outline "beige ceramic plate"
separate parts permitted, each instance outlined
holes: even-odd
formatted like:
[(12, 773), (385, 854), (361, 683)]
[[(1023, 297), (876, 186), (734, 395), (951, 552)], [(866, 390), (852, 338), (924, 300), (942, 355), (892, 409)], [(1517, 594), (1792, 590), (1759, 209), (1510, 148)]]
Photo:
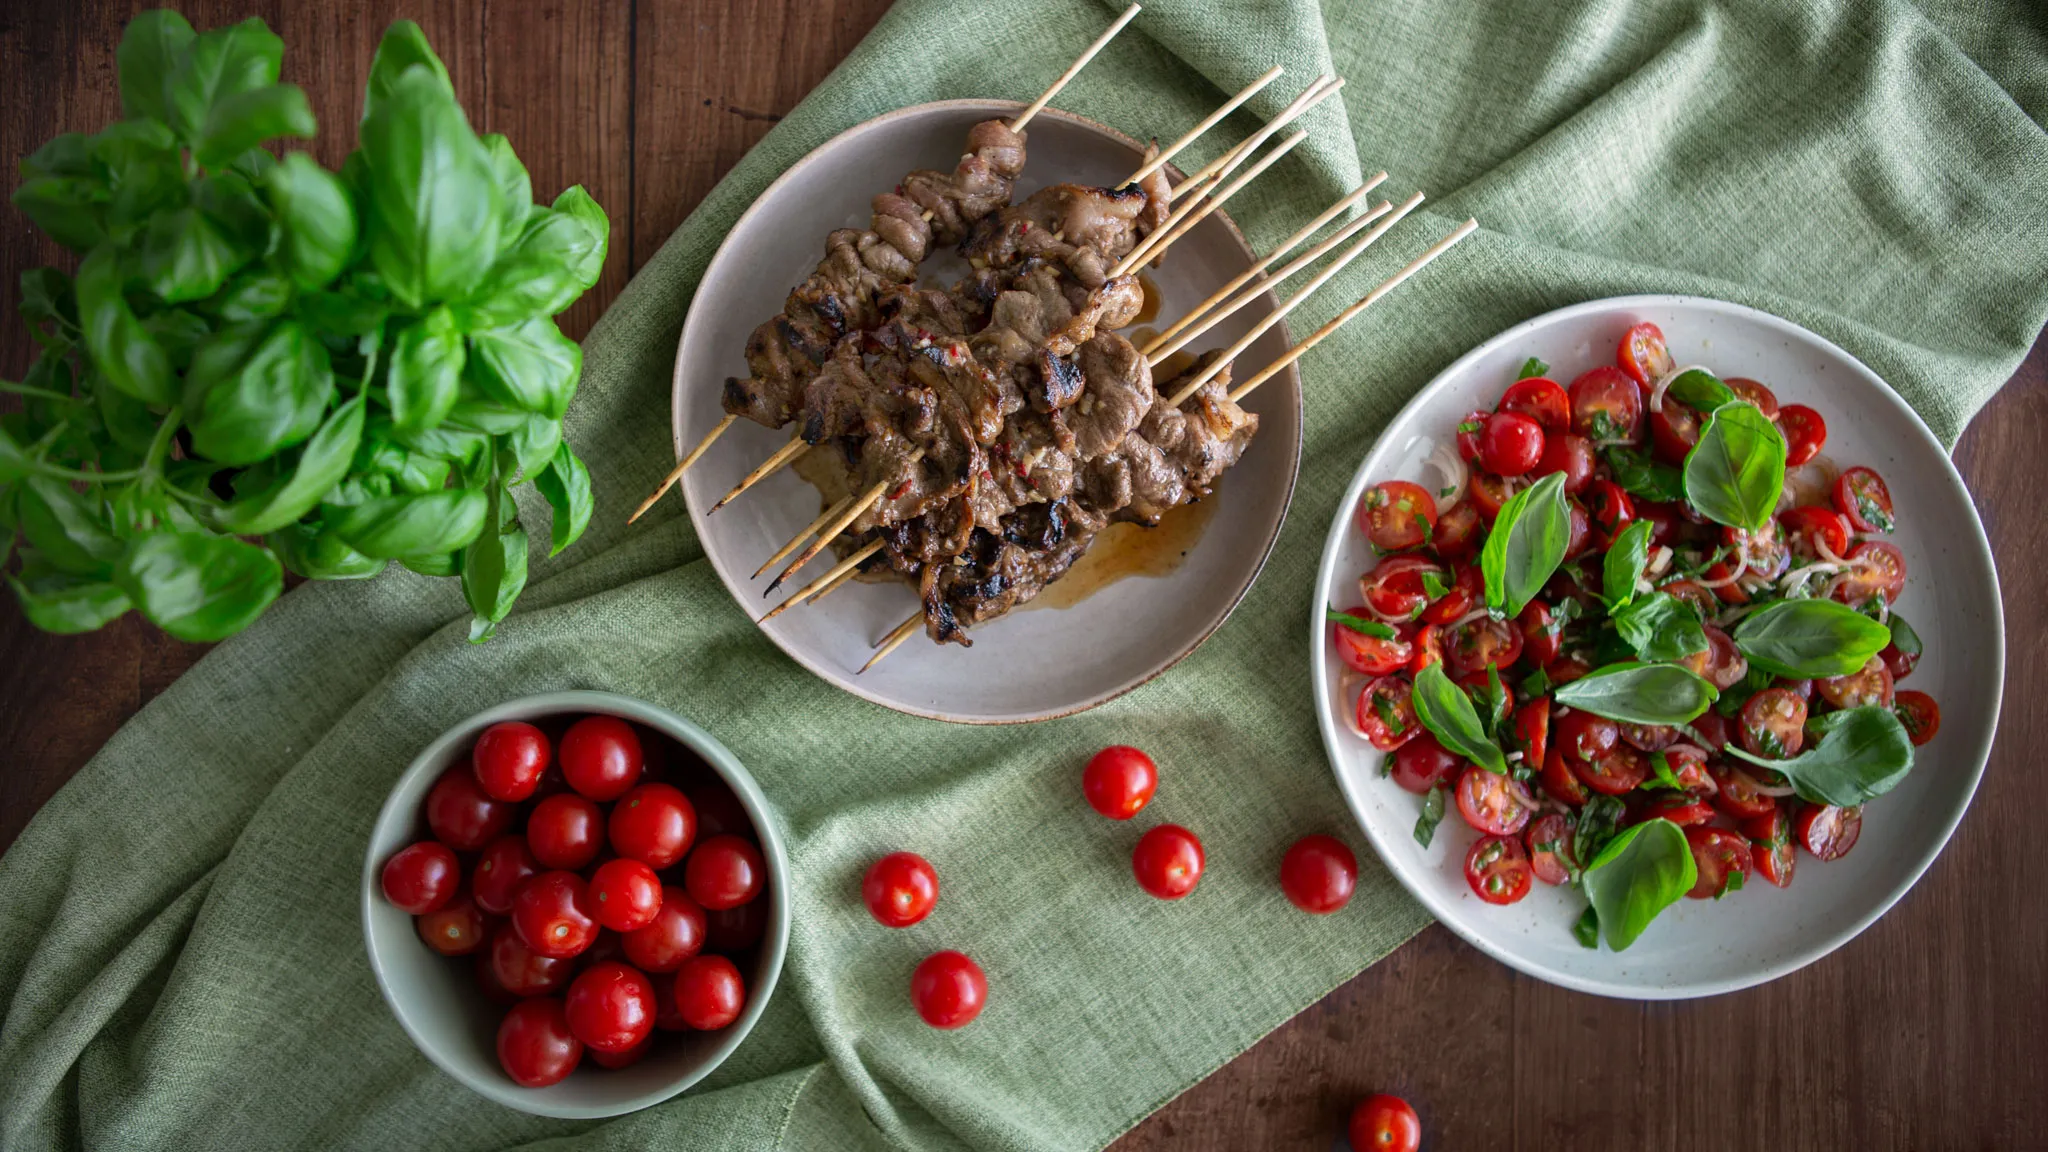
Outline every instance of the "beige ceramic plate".
[[(956, 722), (1026, 722), (1090, 709), (1144, 682), (1187, 655), (1220, 625), (1256, 577), (1278, 535), (1294, 482), (1301, 447), (1299, 379), (1291, 368), (1249, 398), (1262, 426), (1242, 461), (1226, 476), (1185, 559), (1165, 575), (1122, 578), (1067, 607), (1051, 607), (1058, 585), (1035, 605), (972, 631), (973, 648), (935, 646), (917, 635), (865, 675), (856, 675), (877, 642), (917, 607), (907, 585), (846, 585), (818, 606), (792, 610), (763, 626), (768, 636), (799, 663), (850, 692), (899, 711)], [(1012, 101), (962, 100), (915, 106), (858, 125), (820, 146), (771, 185), (737, 223), (707, 268), (682, 332), (674, 379), (673, 422), (678, 453), (697, 442), (723, 415), (719, 400), (725, 378), (747, 371), (742, 352), (751, 329), (780, 310), (784, 297), (814, 266), (833, 227), (866, 227), (870, 198), (916, 168), (950, 169), (972, 124), (1019, 109)], [(713, 516), (710, 505), (791, 435), (740, 420), (684, 478), (681, 484), (706, 553), (743, 611), (756, 618), (775, 602), (751, 572), (819, 513), (817, 493), (785, 469)], [(1056, 181), (1114, 184), (1138, 166), (1138, 144), (1100, 125), (1048, 108), (1028, 127), (1029, 159), (1016, 198)], [(1218, 212), (1176, 243), (1166, 264), (1148, 273), (1163, 297), (1159, 315), (1170, 320), (1249, 266), (1251, 253), (1233, 226)], [(1275, 305), (1268, 296), (1197, 342), (1196, 351), (1232, 342)], [(1263, 366), (1292, 343), (1282, 323), (1251, 347), (1241, 363)], [(957, 257), (934, 255), (924, 266), (932, 282), (951, 282), (967, 269)], [(818, 559), (800, 577), (811, 580), (828, 566)], [(1181, 125), (1132, 126), (1165, 134)], [(1069, 580), (1077, 586), (1087, 575), (1079, 565)]]

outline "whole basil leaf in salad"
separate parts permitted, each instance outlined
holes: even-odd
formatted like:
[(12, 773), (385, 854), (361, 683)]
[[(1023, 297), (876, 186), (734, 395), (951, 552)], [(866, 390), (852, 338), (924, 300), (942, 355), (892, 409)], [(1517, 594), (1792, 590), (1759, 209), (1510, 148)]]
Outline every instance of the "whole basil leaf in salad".
[(1754, 405), (1737, 401), (1724, 404), (1708, 416), (1697, 443), (1687, 455), (1683, 469), (1686, 500), (1703, 515), (1715, 522), (1752, 532), (1761, 530), (1773, 517), (1784, 487), (1787, 446), (1781, 430)]
[(1604, 666), (1555, 690), (1553, 703), (1581, 709), (1620, 722), (1656, 725), (1685, 724), (1701, 715), (1718, 695), (1712, 684), (1685, 668), (1674, 664), (1625, 662)]
[(1909, 773), (1915, 760), (1910, 736), (1892, 710), (1878, 704), (1827, 713), (1808, 722), (1808, 729), (1820, 735), (1818, 743), (1789, 759), (1769, 759), (1752, 755), (1737, 744), (1729, 744), (1727, 753), (1783, 774), (1802, 798), (1815, 803), (1846, 807), (1858, 806), (1891, 790)]
[(1613, 614), (1612, 619), (1618, 636), (1635, 654), (1638, 660), (1648, 662), (1677, 661), (1706, 650), (1708, 643), (1699, 614), (1693, 606), (1665, 592), (1657, 591), (1629, 603)]
[(1445, 674), (1440, 663), (1431, 663), (1415, 676), (1411, 699), (1417, 718), (1446, 749), (1497, 774), (1507, 774), (1506, 760), (1499, 746), (1487, 737), (1485, 727), (1470, 697)]
[(1633, 600), (1647, 563), (1649, 540), (1654, 526), (1648, 519), (1632, 521), (1617, 537), (1605, 556), (1603, 563), (1603, 578), (1604, 598), (1613, 612)]
[(1628, 949), (1660, 913), (1683, 896), (1697, 881), (1696, 865), (1682, 829), (1667, 819), (1655, 818), (1636, 825), (1614, 837), (1585, 868), (1581, 881), (1608, 946), (1617, 952)]
[(1707, 369), (1689, 366), (1675, 375), (1667, 386), (1666, 395), (1702, 413), (1710, 413), (1738, 399), (1733, 390)]
[(1570, 532), (1570, 511), (1563, 492), (1564, 474), (1560, 472), (1548, 474), (1510, 498), (1500, 511), (1481, 551), (1481, 566), (1488, 606), (1508, 616), (1515, 616), (1540, 592), (1564, 558)]
[(1790, 679), (1815, 679), (1848, 675), (1857, 671), (1892, 641), (1892, 630), (1837, 600), (1801, 599), (1771, 603), (1743, 619), (1733, 633), (1733, 640), (1751, 665)]
[(1658, 462), (1646, 452), (1617, 445), (1610, 445), (1602, 450), (1602, 456), (1606, 460), (1615, 483), (1633, 496), (1660, 503), (1682, 502), (1686, 497), (1683, 475), (1678, 469)]

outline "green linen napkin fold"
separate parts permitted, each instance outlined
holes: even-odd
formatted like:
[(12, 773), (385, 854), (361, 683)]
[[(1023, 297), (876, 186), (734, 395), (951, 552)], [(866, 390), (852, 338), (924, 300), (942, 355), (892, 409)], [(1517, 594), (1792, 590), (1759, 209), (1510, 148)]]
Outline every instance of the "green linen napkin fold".
[[(1171, 137), (1273, 62), (1290, 73), (1247, 110), (1266, 117), (1312, 75), (1336, 69), (1350, 86), (1307, 121), (1313, 138), (1232, 209), (1262, 248), (1370, 171), (1388, 169), (1390, 196), (1425, 188), (1433, 199), (1296, 319), (1305, 333), (1469, 214), (1486, 229), (1305, 360), (1306, 456), (1289, 523), (1261, 580), (1225, 628), (1171, 674), (1089, 714), (1021, 729), (963, 729), (892, 714), (825, 686), (766, 643), (705, 564), (678, 500), (630, 532), (622, 518), (670, 464), (668, 379), (679, 326), (705, 262), (736, 216), (779, 171), (837, 131), (892, 108), (941, 97), (1033, 95), (1109, 20), (1113, 7), (1076, 0), (904, 3), (701, 204), (593, 331), (568, 433), (593, 470), (601, 510), (586, 540), (542, 572), (493, 643), (472, 648), (453, 583), (408, 576), (300, 588), (152, 703), (40, 813), (0, 866), (0, 1147), (299, 1147), (1082, 1148), (1099, 1146), (1408, 937), (1426, 922), (1353, 832), (1315, 735), (1303, 624), (1319, 546), (1344, 483), (1384, 422), (1426, 379), (1468, 347), (1518, 320), (1575, 301), (1631, 292), (1685, 292), (1738, 300), (1797, 320), (1845, 346), (1890, 380), (1947, 443), (2011, 372), (2048, 315), (2048, 31), (2025, 3), (1644, 3), (1164, 2), (1152, 6), (1057, 102), (1133, 133)], [(601, 1124), (539, 1120), (484, 1102), (419, 1057), (381, 1003), (362, 953), (355, 900), (363, 843), (392, 779), (429, 738), (471, 712), (522, 693), (603, 687), (671, 706), (720, 734), (786, 815), (796, 873), (794, 935), (781, 990), (750, 1041), (705, 1085), (661, 1106)], [(1139, 894), (1127, 871), (1135, 827), (1108, 825), (1083, 807), (1076, 773), (1090, 750), (1113, 741), (1145, 745), (1163, 764), (1164, 786), (1142, 821), (1190, 824), (1209, 847), (1209, 875), (1191, 899), (1166, 905)], [(1284, 903), (1274, 877), (1285, 844), (1311, 829), (1345, 834), (1363, 856), (1358, 897), (1342, 914), (1312, 919)], [(990, 1007), (971, 1028), (939, 1034), (917, 1021), (906, 996), (911, 967), (941, 946), (970, 950), (990, 973)], [(877, 854), (908, 846), (936, 862), (945, 896), (927, 923), (899, 933), (877, 929), (857, 902), (859, 871)], [(1204, 160), (1255, 122), (1243, 112), (1193, 152)]]

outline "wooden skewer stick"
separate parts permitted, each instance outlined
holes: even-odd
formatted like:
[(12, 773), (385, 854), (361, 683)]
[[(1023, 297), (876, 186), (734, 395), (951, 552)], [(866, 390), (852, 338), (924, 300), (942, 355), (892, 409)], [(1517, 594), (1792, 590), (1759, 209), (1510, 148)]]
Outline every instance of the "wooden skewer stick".
[(1307, 132), (1296, 132), (1230, 183), (1202, 198), (1189, 201), (1112, 269), (1112, 275), (1124, 275), (1163, 256), (1167, 248), (1218, 209), (1240, 190), (1307, 138)]
[(758, 579), (766, 570), (798, 549), (828, 521), (842, 512), (853, 498), (850, 494), (830, 506), (756, 570), (749, 579)]
[(1158, 155), (1149, 161), (1123, 183), (1127, 185), (1136, 184), (1171, 160), (1173, 156), (1195, 141), (1250, 98), (1284, 73), (1283, 66), (1276, 65), (1242, 89)]
[[(1272, 249), (1252, 266), (1196, 306), (1151, 340), (1141, 351), (1148, 356), (1162, 345), (1261, 273), (1275, 261), (1306, 240), (1332, 220), (1364, 199), (1370, 191), (1387, 178), (1387, 173), (1382, 171), (1361, 185)], [(1262, 286), (1268, 284), (1271, 278), (1260, 280)]]
[(1326, 74), (1308, 87), (1273, 119), (1236, 147), (1217, 157), (1173, 189), (1170, 199), (1178, 199), (1184, 192), (1197, 186), (1197, 182), (1216, 174), (1228, 175), (1262, 144), (1288, 125), (1342, 89), (1347, 82), (1341, 77), (1332, 77)]
[(810, 445), (800, 438), (793, 438), (751, 472), (735, 487), (713, 505), (710, 511), (715, 512), (765, 478), (809, 449)]
[[(1197, 374), (1169, 400), (1169, 405), (1176, 408), (1203, 385), (1219, 373), (1254, 342), (1390, 229), (1423, 200), (1423, 194), (1417, 191), (1398, 209), (1383, 219), (1354, 244), (1343, 252), (1277, 309), (1261, 319), (1243, 336), (1226, 350), (1223, 355)], [(1199, 325), (1190, 330), (1198, 335), (1207, 326)]]
[(912, 615), (888, 635), (875, 653), (856, 674), (862, 674), (891, 653), (913, 633), (923, 621), (923, 613), (921, 609)]
[(1039, 112), (1129, 23), (1139, 14), (1142, 5), (1133, 3), (1078, 57), (1060, 77), (1034, 101), (1018, 114), (1009, 125), (1012, 131), (1020, 131)]
[(855, 580), (861, 574), (857, 568), (846, 571), (822, 588), (811, 598), (810, 603), (814, 606), (823, 599), (845, 585)]
[[(767, 591), (772, 592), (804, 566), (870, 507), (880, 500), (891, 482), (885, 479), (876, 483), (858, 497), (818, 533), (817, 539), (770, 583)], [(909, 461), (913, 467), (922, 459), (925, 450), (920, 447), (911, 454)]]
[(667, 474), (654, 492), (641, 503), (629, 517), (628, 524), (634, 523), (653, 507), (680, 478), (709, 448), (712, 444), (735, 420), (736, 416), (728, 414)]
[(1281, 283), (1303, 268), (1336, 248), (1392, 210), (1391, 205), (1383, 201), (1329, 237), (1293, 259), (1255, 286), (1246, 289), (1211, 312), (1197, 323), (1166, 343), (1155, 352), (1147, 354), (1148, 361), (1155, 365), (1262, 295), (1274, 285)]
[(760, 618), (756, 623), (765, 623), (787, 610), (819, 595), (826, 586), (851, 573), (863, 562), (882, 548), (886, 542), (879, 538), (861, 548), (820, 577), (804, 587)]
[(1319, 343), (1478, 228), (1476, 219), (1469, 219), (1428, 249), (1409, 264), (1285, 353), (1271, 365), (1229, 393), (1231, 401), (1239, 401), (1261, 384), (1293, 363)]

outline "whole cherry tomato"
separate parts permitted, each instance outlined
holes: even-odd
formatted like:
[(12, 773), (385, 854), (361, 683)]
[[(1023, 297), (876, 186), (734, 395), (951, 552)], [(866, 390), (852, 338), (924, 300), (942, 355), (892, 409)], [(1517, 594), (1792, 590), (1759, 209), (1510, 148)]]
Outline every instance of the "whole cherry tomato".
[[(1564, 491), (1569, 494), (1580, 493), (1593, 475), (1596, 463), (1590, 440), (1575, 433), (1558, 432), (1547, 435), (1544, 451), (1533, 470), (1539, 478), (1554, 473), (1562, 473)], [(1441, 527), (1438, 535), (1440, 548), (1443, 534)]]
[(863, 901), (874, 918), (885, 927), (904, 928), (920, 922), (930, 913), (938, 897), (938, 882), (935, 870), (923, 857), (906, 851), (899, 851), (880, 858), (865, 873), (862, 886)]
[(571, 1033), (564, 1001), (554, 997), (538, 997), (520, 1001), (508, 1011), (497, 1032), (496, 1050), (502, 1068), (513, 1081), (523, 1087), (537, 1088), (555, 1084), (566, 1078), (581, 1059), (584, 1045)]
[(1359, 524), (1373, 546), (1383, 552), (1397, 552), (1427, 543), (1437, 518), (1435, 503), (1429, 492), (1418, 485), (1404, 481), (1385, 481), (1365, 492), (1358, 514)]
[(1347, 1133), (1353, 1152), (1418, 1152), (1421, 1136), (1419, 1118), (1405, 1100), (1393, 1095), (1380, 1094), (1368, 1097), (1357, 1105), (1350, 1117)]
[(1178, 900), (1192, 892), (1199, 882), (1205, 863), (1205, 855), (1199, 839), (1190, 831), (1178, 825), (1167, 824), (1152, 828), (1140, 838), (1133, 852), (1133, 871), (1139, 885), (1148, 893), (1162, 900)]
[(1476, 461), (1479, 453), (1479, 438), (1487, 419), (1492, 414), (1484, 410), (1473, 410), (1456, 426), (1455, 435), (1456, 445), (1462, 459), (1469, 463)]
[(1667, 394), (1658, 410), (1651, 412), (1648, 422), (1654, 451), (1661, 460), (1676, 467), (1681, 466), (1699, 440), (1702, 424), (1700, 414)]
[(735, 794), (723, 782), (686, 788), (686, 795), (694, 807), (697, 817), (697, 834), (699, 838), (723, 834), (753, 836), (752, 820)]
[(1136, 748), (1119, 745), (1105, 748), (1094, 755), (1085, 766), (1082, 781), (1084, 796), (1091, 807), (1102, 815), (1115, 820), (1128, 820), (1143, 809), (1156, 792), (1158, 777), (1156, 765), (1148, 755)]
[(546, 957), (534, 952), (522, 942), (513, 926), (508, 923), (497, 927), (492, 934), (487, 956), (490, 974), (497, 986), (517, 997), (559, 994), (567, 987), (575, 969), (574, 959)]
[(1545, 447), (1545, 435), (1542, 426), (1529, 417), (1512, 412), (1498, 412), (1489, 417), (1480, 437), (1480, 464), (1487, 470), (1502, 476), (1519, 476), (1534, 468), (1543, 455)]
[(655, 871), (642, 861), (620, 856), (599, 865), (590, 879), (588, 889), (597, 922), (622, 934), (650, 925), (659, 913), (663, 894), (661, 882)]
[(746, 993), (743, 979), (736, 966), (723, 955), (701, 954), (687, 960), (677, 971), (673, 980), (677, 1015), (688, 1028), (704, 1031), (722, 1029), (738, 1019), (746, 1005)]
[(685, 887), (695, 901), (708, 911), (719, 911), (739, 906), (753, 900), (761, 891), (766, 881), (766, 867), (759, 850), (752, 842), (733, 835), (720, 835), (703, 840), (691, 853), (685, 867)]
[(1762, 793), (1758, 782), (1743, 769), (1725, 766), (1711, 771), (1716, 787), (1714, 806), (1732, 819), (1740, 821), (1766, 816), (1776, 809), (1776, 800)]
[(1512, 904), (1526, 896), (1531, 886), (1532, 866), (1520, 841), (1512, 836), (1486, 835), (1476, 841), (1466, 856), (1464, 870), (1469, 885), (1479, 897), (1489, 903), (1501, 905)]
[(920, 1017), (930, 1026), (941, 1029), (954, 1029), (965, 1025), (977, 1017), (986, 1005), (987, 981), (982, 969), (972, 959), (957, 951), (947, 950), (931, 954), (916, 967), (911, 980), (911, 999)]
[(706, 912), (678, 886), (663, 887), (660, 907), (654, 920), (641, 928), (625, 932), (621, 936), (622, 953), (631, 964), (651, 974), (664, 974), (676, 971), (683, 962), (699, 953), (705, 945), (708, 928)]
[(1769, 815), (1742, 821), (1741, 829), (1751, 842), (1752, 863), (1756, 874), (1777, 887), (1788, 887), (1794, 875), (1796, 857), (1792, 849), (1791, 821), (1782, 806), (1774, 806)]
[(562, 793), (542, 799), (529, 814), (525, 836), (536, 861), (546, 868), (574, 871), (582, 869), (595, 859), (605, 840), (605, 817), (595, 803), (575, 793)]
[(673, 866), (687, 854), (697, 833), (696, 812), (688, 798), (673, 786), (662, 783), (645, 783), (636, 786), (620, 797), (610, 813), (608, 826), (609, 842), (613, 850), (658, 870)]
[(452, 849), (436, 841), (421, 841), (402, 849), (388, 860), (380, 875), (382, 891), (386, 899), (403, 911), (416, 916), (433, 912), (450, 903), (460, 887), (462, 869)]
[(536, 953), (553, 958), (573, 957), (588, 949), (597, 937), (599, 927), (585, 881), (574, 873), (565, 871), (550, 871), (531, 878), (518, 892), (514, 899), (511, 921), (523, 942)]
[(488, 940), (488, 925), (482, 912), (467, 893), (461, 893), (437, 910), (418, 917), (416, 923), (419, 936), (434, 951), (447, 956), (469, 955), (481, 949)]
[[(1433, 541), (1436, 552), (1445, 559), (1453, 561), (1469, 559), (1480, 547), (1479, 530), (1482, 523), (1479, 511), (1472, 501), (1464, 500), (1442, 512), (1435, 527)], [(1556, 438), (1566, 441), (1572, 437)], [(1547, 451), (1545, 459), (1550, 459)]]
[(1636, 383), (1646, 388), (1675, 369), (1675, 361), (1660, 329), (1653, 323), (1644, 322), (1633, 326), (1623, 335), (1617, 350), (1617, 365)]
[(625, 1068), (637, 1063), (650, 1051), (653, 1045), (653, 1039), (651, 1034), (632, 1047), (620, 1052), (608, 1052), (590, 1048), (589, 1053), (591, 1061), (598, 1066), (610, 1070)]
[(1539, 696), (1515, 708), (1508, 734), (1511, 747), (1522, 754), (1521, 767), (1534, 771), (1545, 762), (1550, 744), (1549, 740), (1551, 703), (1548, 697)]
[(1317, 834), (1304, 837), (1289, 848), (1282, 859), (1280, 879), (1283, 892), (1296, 907), (1314, 914), (1331, 914), (1347, 905), (1356, 886), (1357, 866), (1354, 854), (1343, 842), (1330, 836)]
[(561, 740), (559, 755), (566, 781), (574, 791), (601, 804), (618, 799), (639, 781), (644, 767), (644, 754), (638, 737), (631, 725), (615, 717), (598, 715), (583, 718), (570, 727)]
[(532, 797), (548, 765), (551, 751), (546, 735), (533, 725), (517, 721), (505, 721), (491, 726), (479, 737), (472, 754), (473, 770), (481, 789), (493, 799), (505, 802), (520, 802)]
[(432, 785), (425, 802), (425, 814), (434, 837), (457, 851), (475, 851), (506, 831), (517, 813), (514, 806), (496, 801), (486, 794), (467, 765), (449, 769)]
[(565, 1005), (571, 1033), (586, 1046), (596, 1051), (625, 1052), (646, 1039), (653, 1030), (655, 1013), (654, 992), (647, 975), (628, 965), (615, 962), (600, 962), (581, 971), (570, 985)]
[(478, 904), (484, 911), (493, 915), (504, 915), (510, 912), (515, 894), (526, 880), (542, 871), (524, 838), (517, 834), (507, 834), (492, 841), (480, 854), (472, 876), (471, 891)]
[(1940, 727), (1941, 717), (1939, 705), (1929, 694), (1915, 690), (1896, 691), (1893, 706), (1912, 743), (1917, 746), (1924, 745), (1934, 739)]
[(1599, 479), (1588, 485), (1583, 498), (1589, 519), (1593, 546), (1603, 552), (1610, 550), (1618, 536), (1635, 518), (1633, 501), (1627, 492), (1609, 480)]

